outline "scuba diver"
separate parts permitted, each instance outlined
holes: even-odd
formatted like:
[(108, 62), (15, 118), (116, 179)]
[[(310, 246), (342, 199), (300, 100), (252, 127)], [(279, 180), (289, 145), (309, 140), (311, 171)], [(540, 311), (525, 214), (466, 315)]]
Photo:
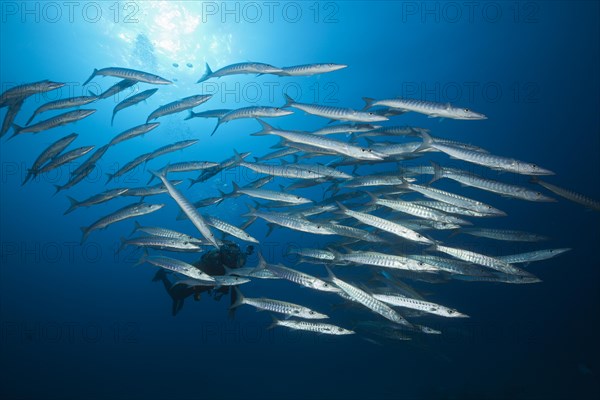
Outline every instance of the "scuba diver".
[[(205, 273), (212, 276), (220, 276), (226, 274), (226, 269), (233, 269), (240, 268), (244, 266), (249, 255), (253, 254), (255, 247), (251, 245), (247, 246), (245, 252), (242, 252), (239, 246), (232, 242), (225, 240), (219, 249), (215, 249), (208, 251), (193, 265)], [(156, 274), (152, 281), (161, 281), (169, 295), (173, 299), (172, 314), (174, 316), (182, 309), (185, 298), (193, 295), (196, 301), (200, 299), (201, 293), (206, 292), (212, 295), (213, 298), (218, 301), (222, 297), (229, 292), (229, 287), (225, 286), (218, 288), (211, 286), (204, 286), (194, 285), (194, 281), (189, 279), (172, 282), (169, 280), (167, 271), (161, 268)], [(235, 302), (236, 298), (235, 291), (231, 290), (231, 305)], [(230, 317), (233, 317), (233, 312), (230, 312)]]

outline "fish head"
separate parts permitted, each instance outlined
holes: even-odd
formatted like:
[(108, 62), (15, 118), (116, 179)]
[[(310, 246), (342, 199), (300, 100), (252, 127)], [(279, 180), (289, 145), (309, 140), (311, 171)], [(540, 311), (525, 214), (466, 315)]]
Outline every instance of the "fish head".
[(332, 327), (331, 330), (332, 333), (338, 335), (347, 335), (356, 333), (354, 331), (339, 327), (335, 326), (337, 327)]
[(360, 149), (359, 156), (360, 154), (360, 159), (371, 160), (382, 160), (387, 157), (387, 155), (370, 148), (366, 148), (362, 147)]
[(47, 81), (47, 86), (50, 90), (54, 90), (62, 87), (66, 85), (65, 83), (55, 82), (51, 81)]
[(365, 122), (378, 122), (387, 121), (390, 119), (389, 118), (374, 111), (367, 111), (365, 112), (361, 112), (361, 119)]
[(527, 195), (528, 200), (539, 202), (556, 202), (557, 200), (553, 198), (546, 196), (540, 192), (538, 191)]
[(465, 120), (483, 120), (487, 119), (487, 116), (483, 114), (475, 112), (467, 108), (452, 107), (452, 108), (447, 109), (450, 118)]
[(305, 318), (312, 319), (328, 319), (329, 317), (327, 315), (317, 312), (313, 310), (306, 310), (304, 313), (303, 317)]
[(525, 165), (525, 166), (529, 175), (555, 175), (555, 173), (551, 171), (538, 166), (538, 165), (531, 163), (529, 163)]
[(334, 285), (332, 283), (321, 280), (315, 280), (317, 281), (313, 282), (312, 287), (317, 290), (329, 292), (337, 293), (341, 292), (341, 289), (340, 289)]
[(461, 313), (454, 309), (450, 308), (444, 308), (442, 309), (438, 309), (441, 313), (448, 317), (455, 318), (469, 318), (469, 316), (465, 314)]
[(345, 64), (343, 64), (327, 63), (326, 65), (329, 71), (335, 71), (346, 68), (349, 66)]
[(166, 205), (164, 204), (153, 204), (141, 203), (138, 207), (139, 210), (142, 210), (148, 212), (148, 213), (156, 211), (164, 207)]

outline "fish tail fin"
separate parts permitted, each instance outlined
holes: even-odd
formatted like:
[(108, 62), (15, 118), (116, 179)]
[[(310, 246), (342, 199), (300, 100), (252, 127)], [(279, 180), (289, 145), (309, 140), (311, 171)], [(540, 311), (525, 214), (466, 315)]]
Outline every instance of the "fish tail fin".
[(98, 97), (100, 95), (97, 95), (93, 92), (90, 90), (88, 90), (89, 95), (94, 97)]
[(63, 215), (65, 215), (73, 211), (79, 206), (79, 202), (77, 200), (70, 196), (66, 196), (70, 203), (70, 204), (69, 208), (65, 211)]
[(62, 190), (63, 190), (63, 187), (59, 185), (55, 184), (57, 185), (54, 185), (55, 189), (56, 189), (53, 195), (54, 196)]
[(247, 208), (248, 206), (248, 211), (247, 213), (242, 215), (242, 217), (254, 217), (256, 212), (257, 212), (256, 208), (250, 205), (251, 204), (246, 204)]
[(239, 185), (235, 182), (232, 182), (233, 190), (232, 188), (232, 193), (230, 193), (230, 195), (238, 192), (240, 189)]
[(244, 222), (240, 228), (243, 230), (244, 230), (252, 224), (257, 220), (257, 217), (253, 216), (251, 216), (245, 223)]
[(258, 263), (255, 269), (256, 270), (266, 269), (268, 265), (268, 264), (262, 254), (262, 252), (258, 251), (257, 254), (258, 259)]
[[(138, 266), (145, 263), (146, 262), (148, 257), (148, 252), (146, 248), (145, 250), (137, 262), (134, 266)], [(119, 252), (121, 248), (125, 246), (125, 238), (121, 238), (122, 244), (119, 250)]]
[(17, 135), (21, 133), (21, 132), (24, 128), (23, 127), (18, 125), (14, 123), (12, 124), (13, 130), (13, 135), (8, 138), (10, 139)]
[(113, 126), (115, 115), (116, 115), (116, 111), (113, 111), (111, 119), (111, 126)]
[(208, 63), (206, 63), (205, 67), (205, 71), (204, 73), (196, 83), (200, 83), (208, 79), (213, 73)]
[(371, 206), (376, 205), (377, 203), (378, 198), (370, 192), (366, 191), (363, 193), (365, 193), (369, 196), (370, 200), (366, 203), (366, 205)]
[(273, 231), (276, 226), (274, 223), (267, 223), (268, 230), (266, 234), (266, 238), (267, 236), (268, 238)]
[(30, 118), (28, 120), (25, 125), (28, 126), (35, 117), (36, 115), (35, 111)]
[(365, 103), (365, 105), (362, 110), (366, 110), (373, 107), (373, 104), (376, 100), (372, 98), (368, 97), (362, 97), (362, 99)]
[(82, 86), (84, 86), (92, 80), (96, 75), (98, 71), (95, 67), (93, 71), (93, 72), (89, 78), (84, 82)]
[(197, 180), (192, 178), (188, 178), (189, 184), (188, 189), (190, 188), (197, 183), (199, 182)]
[(404, 189), (408, 189), (409, 187), (409, 183), (404, 177), (400, 177), (402, 183), (399, 185), (398, 186), (399, 188)]
[[(122, 236), (121, 236), (119, 240), (120, 240), (120, 245), (115, 253), (118, 254), (127, 246), (126, 243), (126, 238)], [(143, 262), (142, 259), (143, 258), (144, 258), (143, 254), (142, 256), (138, 262), (133, 266), (136, 266), (141, 264), (146, 261), (145, 260), (145, 258)]]
[(217, 130), (221, 123), (221, 118), (217, 118), (217, 123), (214, 128), (210, 136), (213, 136)]
[(344, 206), (344, 205), (337, 201), (336, 200), (336, 204), (339, 209), (338, 213), (339, 212), (345, 214), (348, 209), (348, 208)]
[(90, 232), (88, 227), (83, 226), (79, 228), (82, 232), (82, 237), (80, 243), (81, 244), (83, 244), (87, 238)]
[(262, 130), (258, 132), (250, 134), (252, 135), (250, 136), (262, 136), (267, 135), (274, 131), (274, 129), (271, 125), (264, 121), (260, 119), (256, 120), (261, 124)]
[(166, 179), (166, 172), (163, 170), (149, 170), (151, 169), (147, 170), (154, 176), (162, 180), (162, 179)]
[(336, 278), (335, 276), (329, 267), (330, 266), (325, 265), (324, 267), (325, 267), (327, 274), (327, 278), (330, 280), (332, 280)]
[(32, 176), (37, 175), (35, 171), (31, 169), (28, 169), (28, 172), (21, 186), (23, 186), (30, 180)]
[(129, 236), (133, 235), (135, 233), (140, 229), (142, 228), (141, 224), (137, 221), (134, 221), (134, 229), (132, 231)]
[(434, 170), (434, 174), (430, 181), (427, 183), (430, 184), (440, 179), (444, 178), (444, 172), (443, 167), (442, 167), (438, 164), (432, 161), (430, 162), (432, 166)]
[(106, 173), (106, 175), (108, 178), (106, 182), (107, 185), (113, 178), (114, 180), (114, 174)]
[(271, 315), (272, 321), (272, 323), (266, 328), (268, 329), (272, 329), (277, 326), (278, 326), (280, 322), (275, 316)]
[(419, 134), (423, 140), (423, 142), (418, 148), (414, 150), (414, 153), (425, 150), (431, 148), (433, 143), (433, 139), (428, 133), (424, 132), (419, 132)]
[(284, 97), (286, 102), (281, 108), (285, 108), (290, 107), (295, 103), (294, 99), (290, 97), (287, 93), (284, 93)]
[(232, 305), (231, 303), (230, 309), (234, 309), (244, 304), (245, 297), (243, 295), (239, 288), (235, 287), (234, 287), (233, 291), (234, 291), (236, 295), (236, 299), (234, 303)]
[(235, 163), (234, 165), (237, 165), (244, 161), (244, 160), (242, 156), (236, 149), (233, 149), (234, 153)]
[(195, 113), (191, 110), (189, 110), (189, 112), (188, 116), (184, 118), (184, 120), (188, 120), (193, 118), (195, 117)]

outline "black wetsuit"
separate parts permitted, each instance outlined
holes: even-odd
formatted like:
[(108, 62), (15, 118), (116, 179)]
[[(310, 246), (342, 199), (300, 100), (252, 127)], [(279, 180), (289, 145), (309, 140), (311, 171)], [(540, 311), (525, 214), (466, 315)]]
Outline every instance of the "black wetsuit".
[[(248, 255), (253, 253), (253, 246), (248, 246), (246, 252), (242, 252), (239, 246), (232, 242), (224, 241), (220, 248), (208, 251), (193, 265), (197, 268), (211, 276), (217, 276), (227, 274), (225, 268), (234, 269), (244, 266)], [(229, 292), (229, 288), (224, 286), (215, 290), (213, 286), (191, 286), (184, 284), (173, 283), (169, 280), (167, 271), (160, 269), (154, 277), (154, 281), (161, 281), (173, 301), (172, 314), (175, 315), (182, 309), (185, 298), (194, 295), (195, 300), (199, 300), (201, 293), (206, 292), (212, 292), (214, 300), (220, 300), (221, 297)], [(231, 290), (231, 299), (232, 305), (235, 300), (235, 292)], [(234, 315), (230, 312), (230, 316)]]

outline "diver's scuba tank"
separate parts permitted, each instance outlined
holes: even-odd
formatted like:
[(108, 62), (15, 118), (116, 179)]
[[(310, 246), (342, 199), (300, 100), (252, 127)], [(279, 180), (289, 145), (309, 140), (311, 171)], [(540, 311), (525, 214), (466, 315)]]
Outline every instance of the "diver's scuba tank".
[(223, 242), (220, 248), (209, 251), (202, 255), (201, 259), (196, 263), (194, 265), (201, 270), (206, 273), (213, 276), (218, 275), (225, 275), (226, 272), (224, 267), (233, 269), (242, 267), (246, 264), (247, 252), (243, 253), (238, 245), (229, 241), (223, 241)]

